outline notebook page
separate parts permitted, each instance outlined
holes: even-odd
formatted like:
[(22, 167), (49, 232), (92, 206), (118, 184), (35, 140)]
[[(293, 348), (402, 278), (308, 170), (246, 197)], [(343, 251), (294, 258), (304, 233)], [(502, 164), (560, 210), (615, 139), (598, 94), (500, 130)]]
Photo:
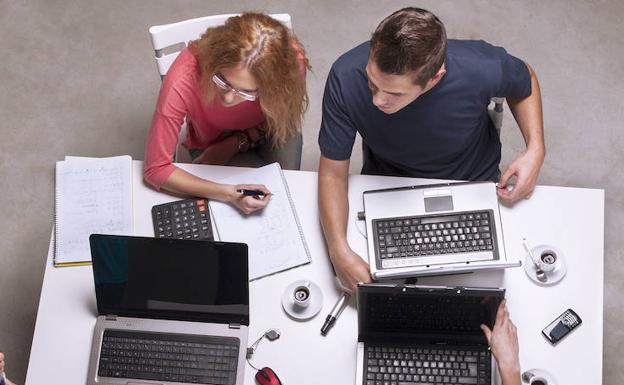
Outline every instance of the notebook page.
[(55, 264), (63, 264), (90, 261), (89, 234), (96, 233), (127, 235), (133, 234), (132, 213), (132, 162), (129, 156), (106, 158), (89, 158), (67, 157), (65, 161), (56, 162), (56, 219)]
[(264, 209), (247, 216), (233, 206), (219, 202), (213, 201), (209, 202), (214, 218), (214, 222), (222, 241), (242, 242), (249, 245), (249, 270), (250, 280), (255, 279), (278, 272), (310, 262), (310, 255), (298, 219), (296, 211), (291, 199), (286, 181), (283, 176), (282, 171), (278, 163), (274, 163), (269, 165), (230, 177), (219, 182), (231, 184), (264, 184), (273, 194), (269, 203)]

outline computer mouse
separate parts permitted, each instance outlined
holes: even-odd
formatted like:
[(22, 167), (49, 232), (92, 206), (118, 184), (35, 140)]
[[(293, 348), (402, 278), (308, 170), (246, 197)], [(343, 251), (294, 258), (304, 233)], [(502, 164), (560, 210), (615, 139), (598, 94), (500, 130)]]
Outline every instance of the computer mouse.
[(256, 381), (261, 385), (282, 385), (282, 384), (275, 372), (269, 367), (264, 367), (257, 372), (255, 376)]

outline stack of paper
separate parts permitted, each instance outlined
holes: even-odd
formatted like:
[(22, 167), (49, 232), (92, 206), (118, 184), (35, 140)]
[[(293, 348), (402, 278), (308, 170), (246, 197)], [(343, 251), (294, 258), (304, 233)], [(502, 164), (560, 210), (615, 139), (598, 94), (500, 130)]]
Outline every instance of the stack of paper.
[(125, 235), (133, 235), (132, 202), (132, 159), (128, 156), (100, 158), (66, 157), (64, 161), (56, 162), (55, 221), (55, 266), (70, 266), (90, 263), (89, 235), (93, 233)]

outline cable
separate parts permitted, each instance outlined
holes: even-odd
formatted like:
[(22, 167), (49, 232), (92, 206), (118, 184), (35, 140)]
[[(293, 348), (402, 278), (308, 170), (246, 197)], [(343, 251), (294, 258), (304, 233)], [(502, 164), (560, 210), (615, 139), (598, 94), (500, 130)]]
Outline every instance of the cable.
[(246, 353), (246, 360), (249, 365), (256, 370), (261, 370), (253, 365), (250, 360), (253, 355), (258, 347), (260, 343), (265, 336), (269, 341), (274, 341), (280, 337), (281, 333), (278, 329), (269, 329), (248, 347)]

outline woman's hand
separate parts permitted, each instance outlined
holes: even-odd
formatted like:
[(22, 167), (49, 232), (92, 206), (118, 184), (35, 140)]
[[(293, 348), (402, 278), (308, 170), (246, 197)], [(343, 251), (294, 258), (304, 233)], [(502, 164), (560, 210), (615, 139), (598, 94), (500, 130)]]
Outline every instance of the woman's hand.
[[(254, 212), (262, 209), (267, 206), (270, 200), (271, 193), (266, 186), (258, 184), (240, 184), (238, 185), (232, 185), (228, 186), (228, 197), (227, 201), (239, 209), (243, 213), (248, 215)], [(264, 196), (246, 196), (236, 190), (241, 190), (239, 189), (258, 190), (264, 192)]]
[(266, 141), (266, 133), (262, 126), (256, 126), (245, 130), (246, 133), (250, 140), (250, 148), (253, 149), (259, 146), (264, 144)]
[(234, 155), (238, 153), (238, 138), (235, 136), (229, 136), (215, 143), (206, 148), (202, 154), (193, 160), (193, 163), (199, 164), (226, 165)]

